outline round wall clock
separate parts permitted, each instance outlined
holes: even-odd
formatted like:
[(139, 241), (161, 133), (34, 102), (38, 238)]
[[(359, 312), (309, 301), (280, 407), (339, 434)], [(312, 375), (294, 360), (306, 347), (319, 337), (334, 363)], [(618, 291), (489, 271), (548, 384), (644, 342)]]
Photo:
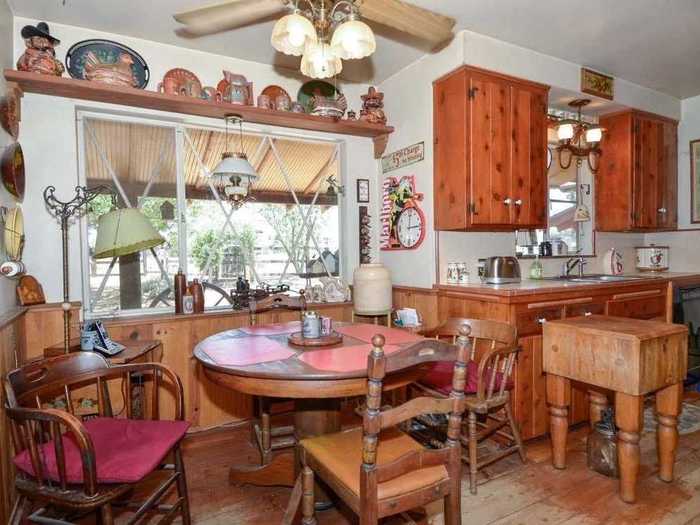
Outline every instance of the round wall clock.
[(421, 210), (416, 207), (408, 207), (401, 211), (397, 223), (397, 236), (400, 244), (403, 248), (410, 249), (417, 248), (422, 241), (425, 235), (425, 219)]

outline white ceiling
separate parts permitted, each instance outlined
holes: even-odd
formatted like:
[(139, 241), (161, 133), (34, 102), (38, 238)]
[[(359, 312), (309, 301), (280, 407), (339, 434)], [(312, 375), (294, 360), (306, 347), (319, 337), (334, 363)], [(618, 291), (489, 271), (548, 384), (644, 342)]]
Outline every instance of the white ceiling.
[[(410, 0), (414, 4), (454, 17), (457, 21), (457, 29), (467, 29), (596, 69), (682, 99), (700, 94), (700, 62), (697, 58), (700, 47), (700, 0), (503, 0)], [(268, 42), (273, 20), (229, 32), (196, 39), (186, 39), (174, 34), (178, 25), (169, 14), (218, 2), (217, 0), (8, 0), (15, 15), (73, 25), (146, 39), (284, 67), (296, 68), (298, 60), (275, 53)], [(387, 39), (389, 30), (378, 28), (378, 52), (371, 58), (363, 61), (347, 61), (343, 77), (350, 80), (378, 83), (420, 57), (426, 51), (407, 39), (400, 42)]]

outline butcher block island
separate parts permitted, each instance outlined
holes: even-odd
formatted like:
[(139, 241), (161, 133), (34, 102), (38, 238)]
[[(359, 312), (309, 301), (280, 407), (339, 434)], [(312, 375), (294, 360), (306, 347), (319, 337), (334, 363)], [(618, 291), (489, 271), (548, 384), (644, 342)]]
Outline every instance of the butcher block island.
[[(604, 315), (671, 322), (673, 317), (673, 283), (700, 282), (700, 275), (686, 274), (664, 274), (610, 282), (575, 282), (560, 280), (525, 280), (520, 283), (504, 285), (473, 284), (461, 285), (436, 285), (439, 318), (461, 317), (504, 321), (517, 326), (520, 350), (515, 368), (513, 398), (515, 419), (521, 424), (522, 439), (530, 439), (547, 434), (549, 430), (549, 417), (546, 402), (545, 375), (543, 371), (542, 328), (549, 321), (583, 316)], [(585, 385), (573, 384), (568, 420), (571, 425), (588, 419), (589, 409), (588, 394)]]

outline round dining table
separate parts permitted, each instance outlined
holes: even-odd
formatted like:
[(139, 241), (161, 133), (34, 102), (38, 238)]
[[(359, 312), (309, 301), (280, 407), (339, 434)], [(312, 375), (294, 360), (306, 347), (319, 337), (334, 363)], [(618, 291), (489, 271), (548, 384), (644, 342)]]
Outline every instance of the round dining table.
[[(297, 346), (289, 342), (289, 335), (300, 332), (300, 321), (295, 322), (239, 328), (215, 334), (201, 341), (194, 350), (194, 356), (202, 365), (205, 375), (215, 383), (245, 394), (274, 398), (288, 398), (294, 400), (294, 432), (297, 439), (339, 431), (341, 427), (340, 403), (343, 398), (366, 395), (367, 389), (367, 357), (372, 347), (371, 340), (374, 335), (381, 334), (385, 337), (384, 353), (390, 354), (423, 338), (405, 330), (370, 324), (335, 322), (333, 329), (342, 336), (342, 341), (332, 346)], [(231, 467), (230, 479), (233, 484), (275, 485), (294, 486), (295, 461), (293, 451), (279, 452), (265, 465)], [(419, 367), (405, 372), (388, 375), (384, 383), (385, 390), (396, 389), (417, 380), (426, 370)]]

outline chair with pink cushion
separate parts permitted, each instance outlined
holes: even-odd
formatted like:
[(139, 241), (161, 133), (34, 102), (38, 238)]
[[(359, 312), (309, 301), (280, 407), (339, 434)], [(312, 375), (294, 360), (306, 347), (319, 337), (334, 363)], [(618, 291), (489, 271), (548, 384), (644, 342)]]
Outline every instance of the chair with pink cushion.
[[(184, 420), (183, 392), (180, 380), (169, 368), (154, 362), (111, 366), (102, 356), (89, 352), (77, 352), (28, 364), (9, 373), (5, 380), (8, 414), (15, 453), (14, 462), (17, 471), (15, 485), (18, 496), (10, 521), (13, 525), (26, 522), (70, 524), (87, 514), (96, 512), (103, 525), (114, 524), (113, 506), (124, 505), (131, 513), (128, 523), (134, 523), (154, 512), (162, 515), (160, 523), (169, 523), (179, 514), (185, 525), (190, 525), (189, 502), (180, 443), (190, 425)], [(160, 483), (143, 501), (129, 501), (132, 488), (157, 469), (167, 472)], [(139, 412), (150, 415), (150, 419), (133, 419), (134, 403), (131, 381), (148, 381), (148, 405)], [(166, 388), (175, 400), (174, 420), (159, 420), (159, 392)], [(173, 504), (161, 504), (161, 500), (174, 488), (177, 494)], [(121, 388), (123, 404), (111, 403), (110, 393), (116, 398)], [(78, 399), (98, 399), (94, 409)]]
[[(511, 393), (514, 384), (512, 378), (517, 352), (517, 332), (514, 326), (502, 322), (461, 318), (450, 318), (435, 329), (423, 332), (425, 337), (455, 341), (464, 325), (470, 326), (471, 353), (467, 367), (467, 379), (465, 388), (468, 416), (461, 438), (469, 453), (462, 458), (470, 466), (470, 492), (475, 495), (477, 473), (479, 469), (513, 453), (518, 452), (524, 463), (525, 453), (518, 427), (513, 417)], [(446, 397), (450, 394), (453, 362), (439, 362), (412, 387), (439, 397)], [(494, 435), (507, 439), (509, 445), (485, 458), (477, 458), (477, 446), (479, 442)]]

